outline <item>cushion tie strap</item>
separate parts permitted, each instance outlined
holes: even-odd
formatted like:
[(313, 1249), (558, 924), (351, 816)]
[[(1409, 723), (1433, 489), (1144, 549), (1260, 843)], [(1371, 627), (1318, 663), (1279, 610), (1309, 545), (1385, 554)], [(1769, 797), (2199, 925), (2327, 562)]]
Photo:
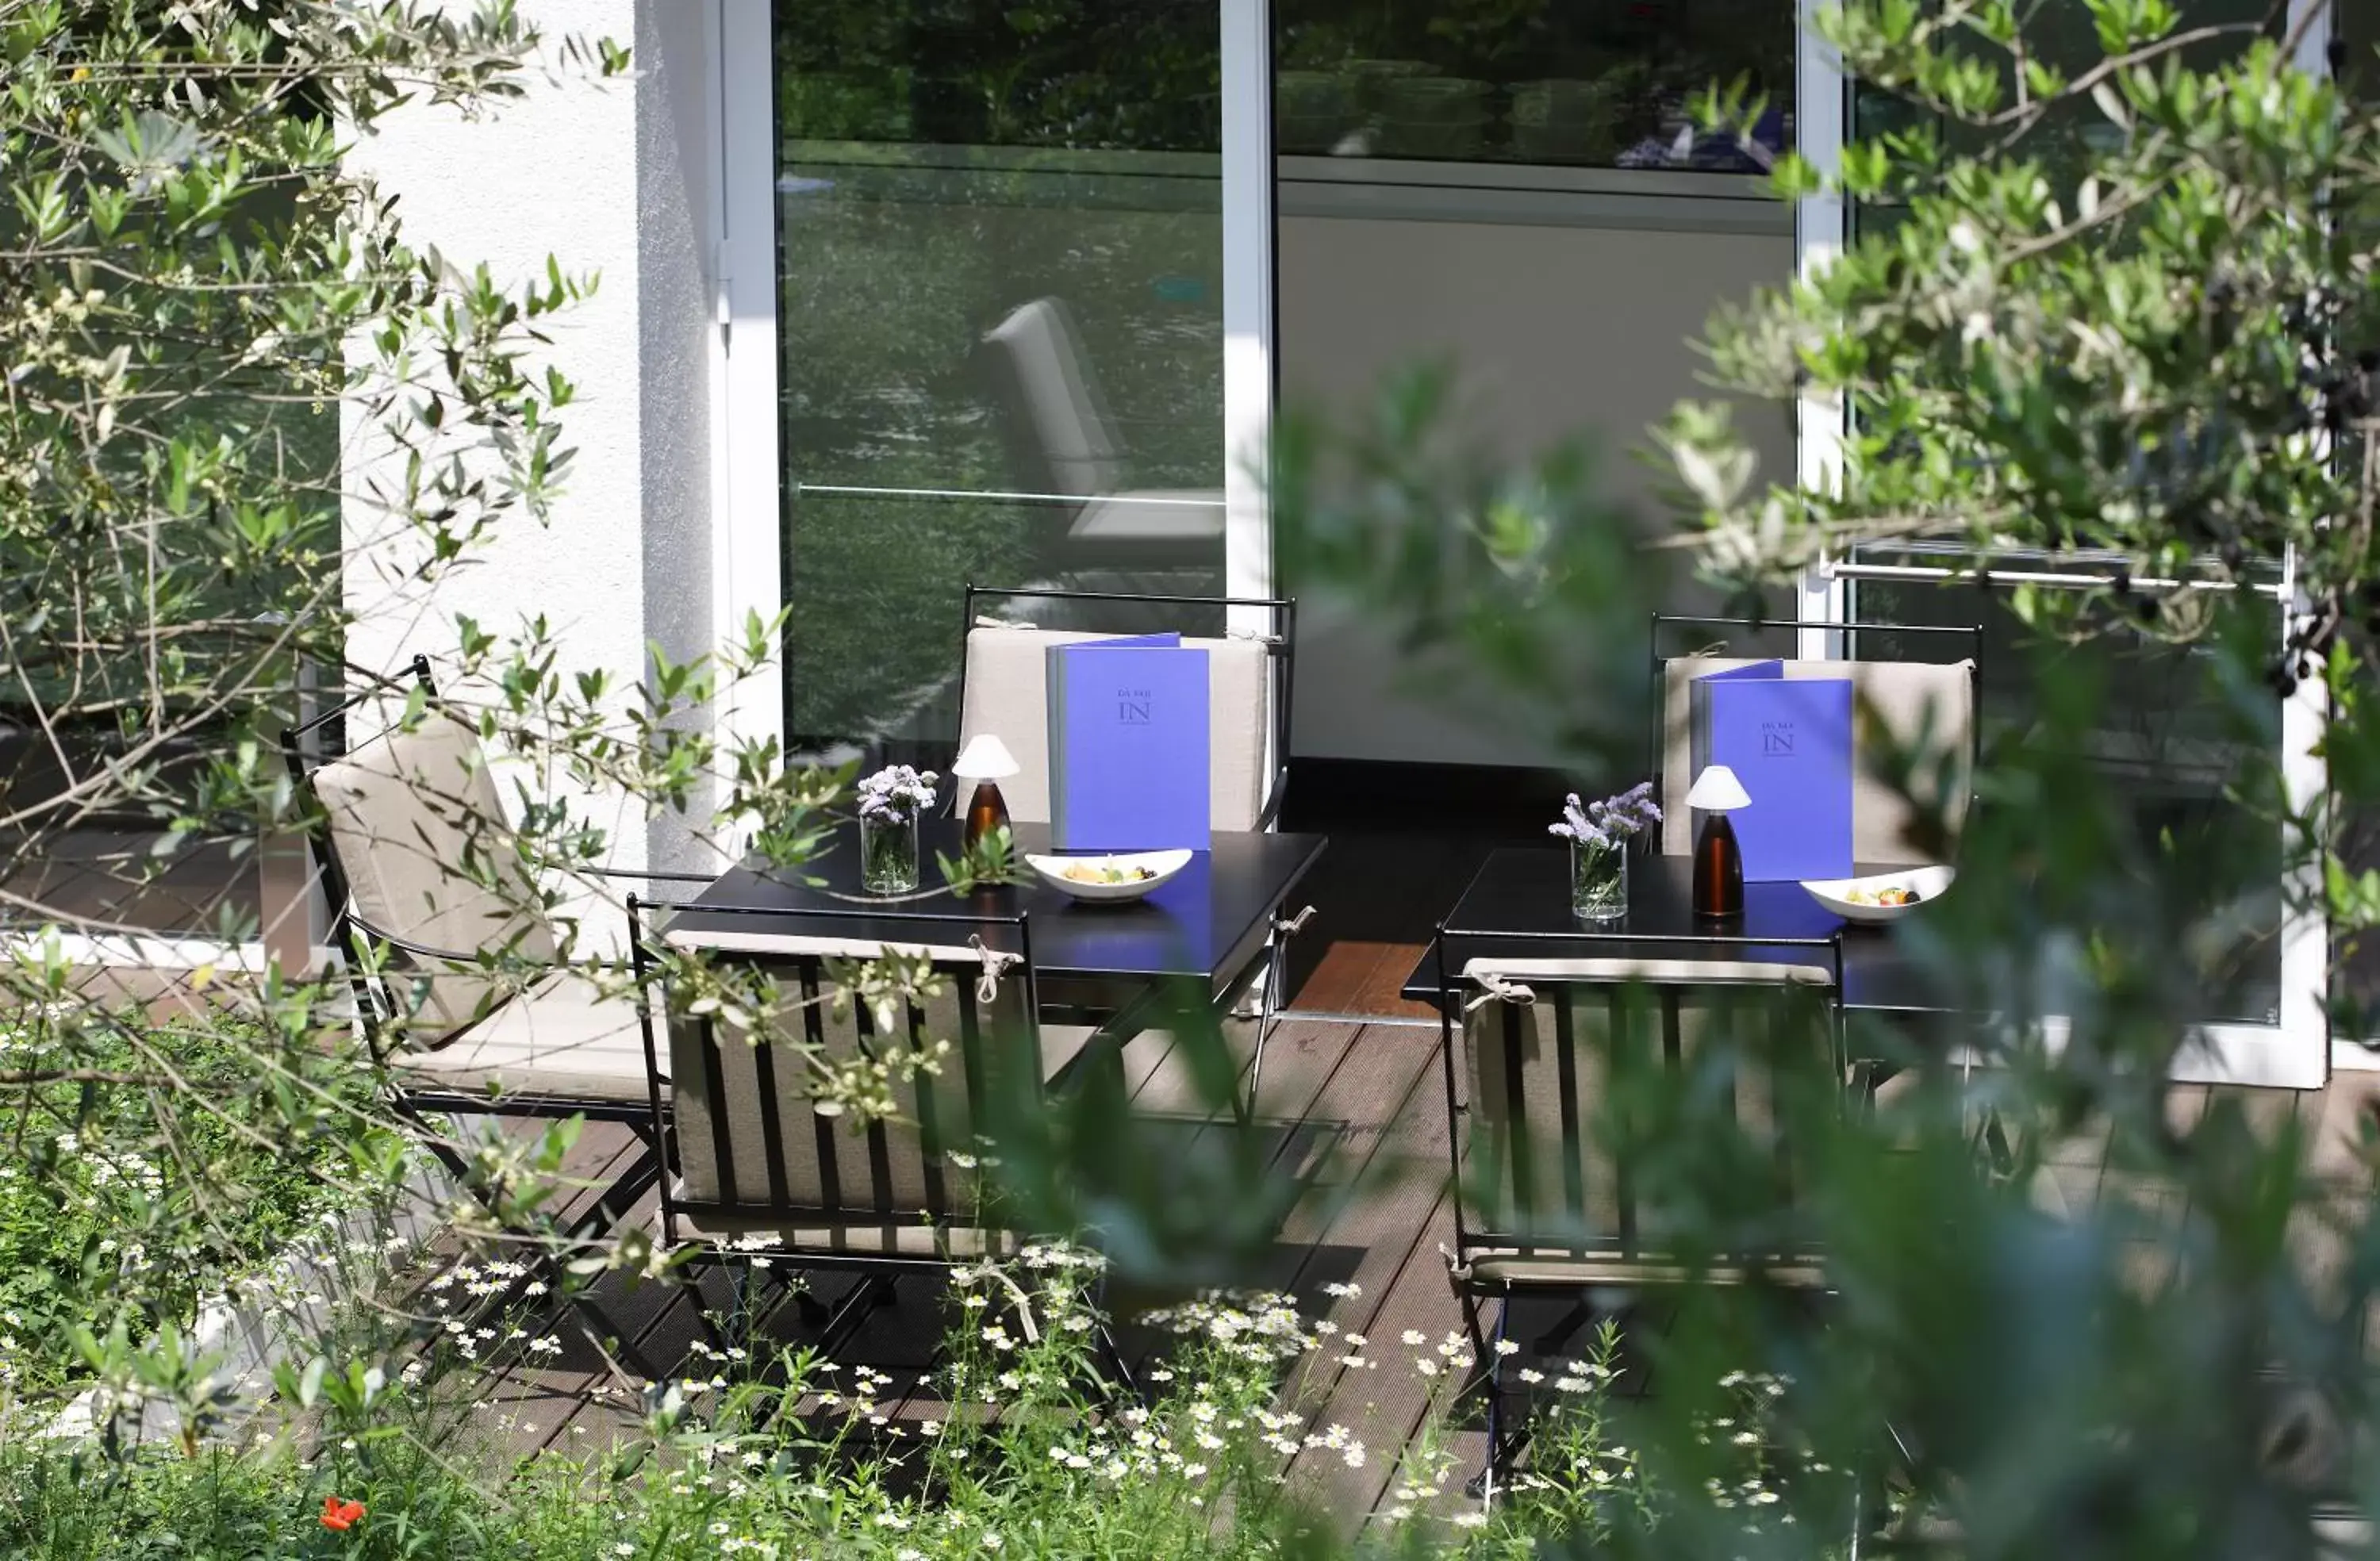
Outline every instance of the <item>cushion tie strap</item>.
[(997, 1000), (1001, 974), (1010, 966), (1021, 962), (1022, 955), (991, 950), (984, 945), (979, 935), (969, 935), (968, 945), (979, 958), (981, 972), (977, 987), (978, 1000), (988, 1005)]
[(1504, 1001), (1524, 1006), (1534, 1004), (1535, 993), (1531, 987), (1492, 972), (1479, 972), (1475, 977), (1483, 988), (1482, 992), (1466, 1003), (1464, 1011), (1468, 1014), (1493, 1001)]

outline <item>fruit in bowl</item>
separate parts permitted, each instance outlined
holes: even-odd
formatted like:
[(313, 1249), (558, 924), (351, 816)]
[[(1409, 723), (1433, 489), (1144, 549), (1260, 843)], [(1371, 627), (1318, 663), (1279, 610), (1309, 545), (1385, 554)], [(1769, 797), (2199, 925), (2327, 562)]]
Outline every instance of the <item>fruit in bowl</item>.
[(1090, 902), (1135, 901), (1156, 889), (1188, 865), (1194, 853), (1186, 849), (1142, 853), (1075, 855), (1027, 854), (1025, 863), (1040, 879), (1078, 901)]
[(1877, 924), (1893, 921), (1919, 905), (1939, 898), (1955, 879), (1955, 868), (1936, 865), (1840, 880), (1803, 880), (1802, 886), (1821, 906), (1852, 923)]
[(1153, 868), (1138, 864), (1121, 864), (1110, 860), (1091, 862), (1070, 862), (1061, 871), (1069, 882), (1097, 885), (1129, 884), (1153, 880), (1157, 876)]

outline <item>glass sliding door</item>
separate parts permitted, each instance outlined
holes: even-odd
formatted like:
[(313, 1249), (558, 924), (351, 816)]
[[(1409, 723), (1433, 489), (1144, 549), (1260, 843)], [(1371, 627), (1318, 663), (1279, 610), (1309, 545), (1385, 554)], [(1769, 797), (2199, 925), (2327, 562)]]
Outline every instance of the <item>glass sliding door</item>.
[[(2198, 916), (2241, 930), (2224, 965), (2198, 973), (2203, 1046), (2176, 1063), (2192, 1079), (2312, 1087), (2327, 1068), (2321, 915), (2308, 907), (2304, 885), (2289, 881), (2281, 831), (2239, 798), (2238, 781), (2252, 760), (2280, 758), (2294, 793), (2319, 791), (2320, 760), (2311, 756), (2322, 712), (2305, 696), (2277, 703), (2268, 724), (2249, 732), (2227, 719), (2204, 654), (2114, 627), (2068, 656), (2072, 673), (2104, 691), (2099, 719), (2083, 739), (2089, 759), (2124, 800), (2144, 852), (2163, 852), (2172, 865), (2168, 890), (2184, 895)], [(1920, 539), (1862, 550), (1813, 572), (1803, 600), (1858, 623), (1980, 625), (1982, 720), (1985, 743), (2038, 741), (2026, 637), (2003, 592), (1985, 592), (1958, 579), (1975, 563), (1954, 538)], [(2112, 128), (2092, 104), (2076, 103), (2049, 117), (2024, 149), (2065, 196)], [(2233, 30), (2184, 51), (2189, 65), (2206, 69), (2288, 24), (2259, 0), (2183, 0), (2180, 25)], [(2027, 45), (2070, 74), (2103, 56), (2085, 7), (2050, 5), (2027, 17)], [(1891, 94), (1844, 78), (1830, 59), (1816, 71), (1844, 105), (1839, 135), (1854, 140), (1912, 127), (1912, 110)], [(1889, 205), (1804, 212), (1801, 268), (1828, 264), (1838, 233), (1855, 238), (1888, 234), (1900, 213)], [(2121, 559), (2004, 554), (1991, 560), (1995, 574), (2056, 588), (2062, 575), (2081, 587), (2104, 579)], [(1844, 412), (1815, 401), (1803, 407), (1803, 480), (1828, 482)], [(1802, 152), (1828, 170), (1839, 166), (1840, 143), (1821, 115), (1805, 115)], [(2250, 599), (2269, 610), (2276, 646), (2289, 605), (2281, 570), (2245, 586)], [(1954, 152), (1978, 150), (1973, 132), (1937, 126)], [(1815, 99), (1813, 72), (1804, 68), (1804, 99)], [(2307, 53), (2318, 60), (2324, 39), (2314, 38)]]
[(780, 0), (772, 18), (777, 149), (778, 308), (789, 749), (813, 754), (953, 740), (962, 587), (973, 584), (1217, 594), (1224, 583), (1226, 470), (1222, 27), (1218, 0), (1051, 0), (1027, 8), (974, 0)]
[[(1386, 377), (1433, 361), (1452, 370), (1447, 440), (1515, 466), (1571, 439), (1590, 452), (1595, 487), (1648, 536), (1675, 520), (1655, 465), (1633, 458), (1679, 398), (1706, 394), (1694, 342), (1716, 307), (1789, 279), (1794, 257), (1792, 214), (1767, 192), (1763, 173), (1795, 133), (1794, 0), (1637, 0), (1608, 6), (1515, 5), (1504, 0), (1273, 0), (1281, 371), (1284, 400), (1339, 419), (1366, 417)], [(1290, 579), (1282, 588), (1301, 597), (1295, 751), (1309, 776), (1341, 777), (1350, 795), (1465, 796), (1486, 770), (1508, 771), (1506, 794), (1561, 796), (1563, 754), (1542, 721), (1507, 705), (1496, 682), (1461, 665), (1421, 665), (1375, 615)], [(1744, 140), (1698, 133), (1688, 114), (1694, 94), (1741, 81), (1766, 100), (1757, 126)], [(1744, 401), (1736, 410), (1771, 473), (1791, 469), (1794, 428), (1776, 405)], [(1643, 603), (1675, 612), (1709, 612), (1720, 602), (1682, 578)]]

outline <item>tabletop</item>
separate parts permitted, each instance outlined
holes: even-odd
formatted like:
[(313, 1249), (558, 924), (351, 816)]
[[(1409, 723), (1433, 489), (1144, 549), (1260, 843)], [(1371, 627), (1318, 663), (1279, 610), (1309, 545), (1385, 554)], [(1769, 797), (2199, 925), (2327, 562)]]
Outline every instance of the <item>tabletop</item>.
[[(1105, 904), (1081, 903), (1037, 878), (962, 896), (944, 893), (887, 900), (860, 890), (856, 827), (848, 824), (835, 833), (829, 850), (796, 873), (783, 872), (754, 857), (728, 871), (671, 920), (673, 933), (751, 932), (754, 907), (797, 912), (783, 925), (804, 936), (917, 943), (930, 936), (898, 913), (961, 919), (972, 913), (1005, 919), (1024, 914), (1034, 967), (1041, 980), (1140, 981), (1195, 976), (1220, 987), (1238, 976), (1266, 942), (1271, 916), (1326, 848), (1326, 837), (1307, 834), (1218, 831), (1181, 873), (1138, 902)], [(938, 883), (935, 854), (958, 855), (962, 825), (955, 819), (936, 818), (923, 825), (921, 889)], [(1050, 850), (1048, 826), (1020, 823), (1012, 829), (1019, 855)], [(704, 907), (736, 906), (738, 914), (704, 916)]]
[[(1463, 961), (1487, 955), (1547, 958), (1563, 954), (1834, 966), (1838, 941), (1841, 959), (1841, 1003), (1847, 1009), (1925, 1013), (1947, 1011), (1948, 1004), (1902, 951), (1889, 926), (1850, 925), (1820, 905), (1794, 882), (1746, 882), (1744, 915), (1730, 924), (1696, 918), (1691, 907), (1691, 857), (1646, 855), (1631, 861), (1628, 912), (1606, 923), (1582, 923), (1570, 910), (1568, 853), (1543, 848), (1503, 848), (1491, 853), (1449, 915), (1448, 979), (1457, 979)], [(1401, 993), (1408, 1000), (1442, 1003), (1438, 950), (1432, 944), (1408, 977)], [(1548, 943), (1548, 933), (1575, 934), (1579, 943)], [(1535, 936), (1499, 943), (1497, 932)], [(1857, 874), (1893, 869), (1862, 865)]]

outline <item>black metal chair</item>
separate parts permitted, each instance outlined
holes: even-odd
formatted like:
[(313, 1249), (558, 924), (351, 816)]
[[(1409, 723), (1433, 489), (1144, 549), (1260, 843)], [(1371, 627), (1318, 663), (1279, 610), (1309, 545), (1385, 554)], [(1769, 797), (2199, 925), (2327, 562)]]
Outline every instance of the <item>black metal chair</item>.
[[(1438, 943), (1441, 988), (1462, 996), (1443, 1017), (1443, 1072), (1452, 1133), (1456, 1231), (1448, 1271), (1474, 1343), (1488, 1399), (1488, 1464), (1480, 1482), (1489, 1490), (1527, 1440), (1509, 1423), (1501, 1354), (1516, 1299), (1530, 1292), (1568, 1296), (1580, 1314), (1596, 1301), (1678, 1286), (1751, 1283), (1805, 1292), (1824, 1287), (1824, 1267), (1794, 1213), (1795, 1148), (1787, 1128), (1796, 1112), (1845, 1099), (1840, 1046), (1840, 940), (1645, 937), (1616, 956), (1578, 957), (1574, 936), (1493, 934), (1493, 954), (1474, 954), (1490, 935), (1442, 928)], [(1498, 1302), (1492, 1339), (1481, 1310)], [(1691, 1137), (1691, 1161), (1668, 1151)], [(1721, 948), (1746, 957), (1710, 957)]]
[[(831, 1350), (851, 1318), (875, 1302), (891, 1277), (1015, 1256), (1029, 1240), (1002, 1211), (982, 1174), (982, 1126), (1001, 1113), (1038, 1110), (1046, 1075), (1026, 917), (886, 910), (868, 916), (881, 941), (786, 931), (807, 915), (848, 921), (848, 914), (636, 902), (635, 966), (650, 997), (640, 1011), (652, 1110), (668, 1114), (660, 1196), (662, 1246), (692, 1265), (783, 1265), (796, 1270), (854, 1270), (865, 1278), (823, 1322), (822, 1347)], [(879, 1006), (855, 995), (834, 998), (844, 965), (890, 959), (929, 973), (930, 995)], [(880, 1088), (881, 1116), (850, 1111), (820, 1083), (851, 1069)]]
[[(1264, 831), (1276, 827), (1288, 779), (1296, 607), (1293, 599), (1245, 599), (969, 587), (965, 587), (960, 696), (962, 744), (985, 733), (1000, 736), (1020, 765), (1020, 774), (1002, 785), (1013, 820), (1046, 823), (1050, 817), (1047, 730), (1047, 652), (1051, 646), (1086, 636), (1089, 620), (1130, 609), (1133, 614), (1113, 632), (1153, 633), (1188, 622), (1211, 632), (1184, 639), (1208, 651), (1214, 778), (1211, 819), (1216, 830)], [(1260, 1081), (1263, 1052), (1285, 1003), (1285, 962), (1289, 941), (1310, 922), (1313, 908), (1275, 914), (1261, 952), (1248, 969), (1262, 969), (1251, 1015), (1258, 1026), (1248, 1094)], [(994, 600), (1055, 603), (1068, 620), (1064, 629), (981, 616), (979, 606)], [(1268, 624), (1261, 635), (1244, 636), (1222, 632), (1224, 618), (1233, 608), (1261, 610)], [(1238, 985), (1242, 973), (1230, 973), (1226, 993)]]
[[(1928, 721), (1936, 722), (1930, 736), (1937, 750), (1949, 736), (1964, 753), (1964, 770), (1932, 778), (1948, 783), (1954, 837), (1972, 798), (1972, 777), (1980, 761), (1980, 626), (1803, 621), (1765, 622), (1654, 613), (1650, 623), (1651, 685), (1656, 692), (1649, 763), (1665, 816), (1661, 850), (1672, 855), (1691, 851), (1691, 811), (1682, 803), (1691, 782), (1693, 679), (1761, 658), (1742, 642), (1758, 635), (1815, 631), (1841, 636), (1842, 656), (1820, 661), (1785, 656), (1789, 676), (1797, 670), (1839, 670), (1852, 682), (1863, 708), (1882, 728), (1878, 738), (1914, 751)], [(1853, 857), (1861, 863), (1890, 865), (1936, 859), (1910, 847), (1912, 809), (1907, 799), (1860, 768), (1853, 778)], [(1961, 658), (1946, 660), (1920, 659), (1904, 654), (1901, 635)], [(1680, 630), (1725, 631), (1725, 639), (1688, 646), (1676, 634)]]
[[(334, 957), (344, 957), (365, 1038), (387, 1069), (395, 1109), (414, 1121), (447, 1114), (618, 1122), (636, 1135), (643, 1149), (561, 1238), (580, 1242), (607, 1234), (659, 1178), (663, 1113), (647, 1089), (637, 1012), (625, 971), (569, 965), (504, 814), (474, 729), (441, 705), (426, 658), (415, 657), (403, 679), (372, 677), (362, 690), (283, 732), (284, 757), (294, 781), (320, 808), (310, 842), (330, 909)], [(359, 740), (346, 731), (351, 715), (377, 700), (396, 705), (395, 719)], [(472, 1168), (440, 1133), (423, 1135), (458, 1181), (480, 1192)], [(704, 876), (603, 869), (603, 877), (708, 883)]]

